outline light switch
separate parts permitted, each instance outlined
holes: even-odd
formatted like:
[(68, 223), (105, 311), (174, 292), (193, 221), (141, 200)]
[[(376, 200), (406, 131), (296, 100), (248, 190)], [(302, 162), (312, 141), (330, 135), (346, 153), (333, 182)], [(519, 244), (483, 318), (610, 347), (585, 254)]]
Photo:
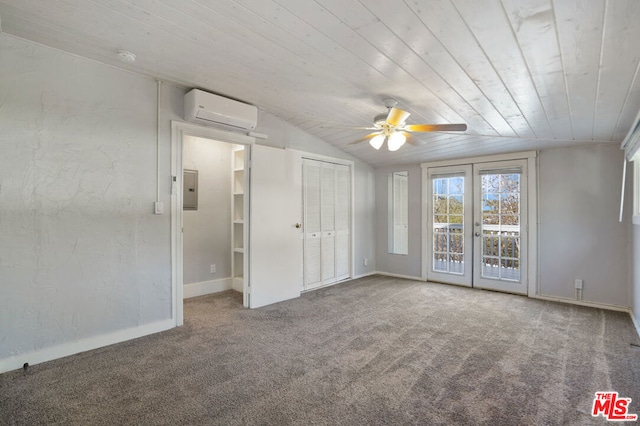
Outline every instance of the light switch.
[(158, 201), (157, 200), (154, 204), (154, 214), (159, 215), (163, 214), (163, 203)]

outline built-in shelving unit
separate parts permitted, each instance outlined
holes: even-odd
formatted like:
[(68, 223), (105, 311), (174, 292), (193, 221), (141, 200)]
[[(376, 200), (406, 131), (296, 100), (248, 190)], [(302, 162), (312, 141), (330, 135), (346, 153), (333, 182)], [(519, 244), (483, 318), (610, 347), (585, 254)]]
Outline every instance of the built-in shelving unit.
[(245, 151), (244, 146), (234, 145), (232, 153), (232, 198), (232, 259), (233, 289), (239, 291), (243, 291), (244, 281), (244, 243), (245, 239), (244, 212), (244, 201), (246, 177), (245, 174)]

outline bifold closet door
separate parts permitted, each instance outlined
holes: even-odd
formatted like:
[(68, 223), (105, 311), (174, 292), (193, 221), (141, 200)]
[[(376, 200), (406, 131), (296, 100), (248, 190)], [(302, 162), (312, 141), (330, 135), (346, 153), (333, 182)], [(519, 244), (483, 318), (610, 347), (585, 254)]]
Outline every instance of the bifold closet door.
[(336, 255), (335, 214), (335, 169), (333, 164), (321, 163), (321, 225), (322, 229), (321, 248), (322, 280), (323, 284), (328, 284), (336, 281), (335, 259)]
[(304, 233), (304, 254), (303, 259), (304, 281), (303, 288), (308, 290), (323, 285), (334, 283), (350, 276), (350, 218), (351, 190), (350, 167), (316, 160), (303, 159), (303, 189)]
[(321, 245), (321, 212), (320, 208), (321, 200), (321, 162), (303, 159), (303, 190), (304, 194), (303, 201), (304, 219), (303, 223), (304, 231), (304, 248), (303, 263), (304, 279), (303, 288), (308, 289), (316, 287), (322, 284)]
[(337, 281), (344, 279), (349, 278), (350, 252), (350, 215), (351, 193), (350, 167), (342, 165), (334, 165), (335, 173), (335, 253), (335, 275)]

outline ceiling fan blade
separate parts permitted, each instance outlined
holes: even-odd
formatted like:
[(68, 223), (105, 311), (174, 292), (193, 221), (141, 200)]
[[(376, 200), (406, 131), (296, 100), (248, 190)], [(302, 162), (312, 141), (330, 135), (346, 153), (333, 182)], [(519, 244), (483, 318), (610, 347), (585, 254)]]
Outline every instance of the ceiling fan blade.
[(388, 123), (394, 126), (397, 126), (401, 124), (410, 116), (409, 112), (398, 109), (394, 107), (390, 109), (389, 113), (386, 120)]
[(352, 142), (349, 143), (349, 145), (352, 145), (360, 143), (367, 141), (380, 134), (382, 133), (380, 132), (375, 132), (370, 134), (369, 134)]
[(467, 124), (415, 124), (404, 126), (404, 130), (412, 132), (423, 132), (446, 131), (467, 131)]

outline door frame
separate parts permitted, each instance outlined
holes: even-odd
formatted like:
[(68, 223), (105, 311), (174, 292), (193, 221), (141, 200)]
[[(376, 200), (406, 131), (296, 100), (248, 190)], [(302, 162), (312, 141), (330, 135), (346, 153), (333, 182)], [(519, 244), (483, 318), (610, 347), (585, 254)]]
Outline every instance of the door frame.
[(422, 253), (421, 278), (425, 281), (429, 281), (429, 262), (427, 245), (428, 225), (429, 205), (426, 194), (429, 181), (428, 168), (452, 166), (513, 160), (527, 160), (527, 190), (528, 204), (527, 208), (528, 222), (527, 231), (528, 248), (527, 259), (528, 269), (526, 274), (528, 298), (539, 295), (538, 281), (539, 267), (538, 261), (539, 257), (538, 252), (538, 200), (537, 189), (538, 185), (537, 158), (537, 151), (527, 151), (507, 154), (475, 157), (421, 163), (422, 175)]
[[(242, 144), (250, 152), (251, 145), (255, 144), (255, 138), (238, 133), (176, 120), (171, 120), (171, 174), (170, 178), (171, 184), (170, 188), (171, 198), (171, 265), (172, 311), (172, 318), (177, 326), (183, 325), (183, 235), (182, 231), (183, 215), (182, 205), (183, 201), (183, 186), (182, 182), (183, 158), (183, 136), (189, 136), (205, 138), (233, 144)], [(244, 279), (244, 290), (246, 293), (248, 280)], [(245, 205), (247, 205), (247, 196), (245, 191)], [(248, 232), (248, 227), (245, 231), (245, 238)]]

